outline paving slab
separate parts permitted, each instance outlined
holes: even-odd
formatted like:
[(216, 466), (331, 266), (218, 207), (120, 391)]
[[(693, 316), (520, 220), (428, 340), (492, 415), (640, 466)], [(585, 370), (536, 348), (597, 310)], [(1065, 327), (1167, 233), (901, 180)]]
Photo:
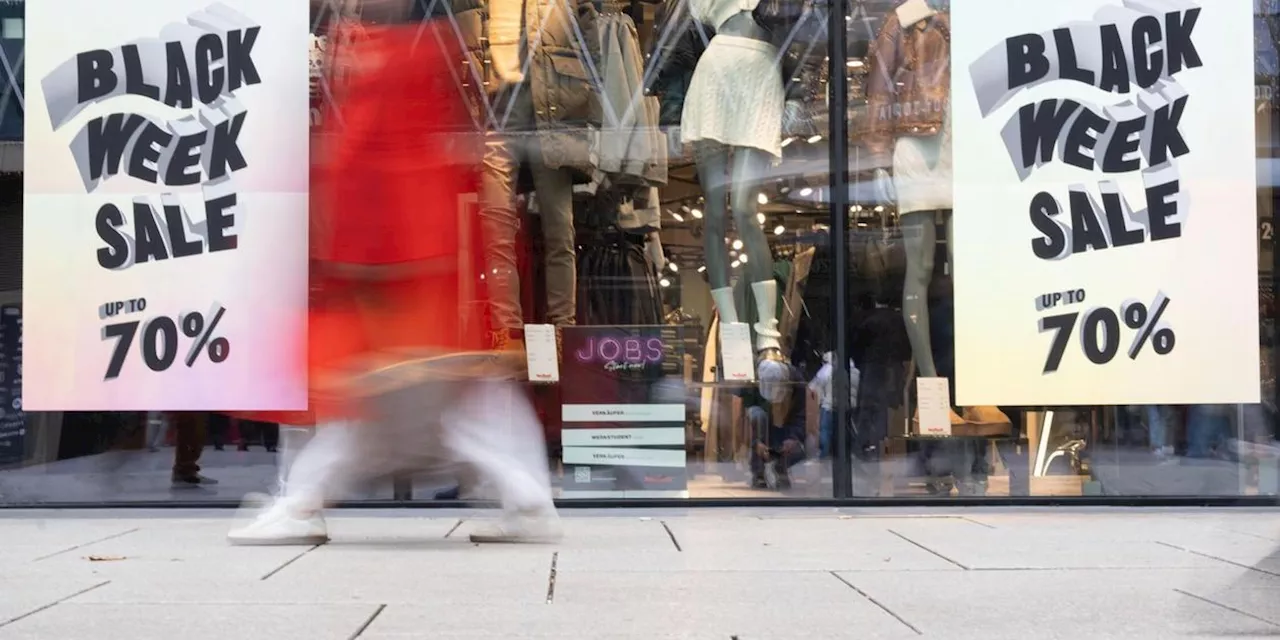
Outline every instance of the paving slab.
[(466, 536), (495, 516), (485, 511), (345, 511), (330, 516), (332, 543), (314, 547), (231, 547), (224, 539), (234, 517), (230, 511), (6, 512), (0, 518), (0, 638), (264, 638), (537, 638), (752, 639), (943, 638), (950, 640), (1021, 638), (1195, 638), (1280, 637), (1280, 537), (1273, 536), (1274, 514), (1252, 510), (1028, 509), (800, 509), (565, 511), (566, 539), (551, 545), (475, 545)]

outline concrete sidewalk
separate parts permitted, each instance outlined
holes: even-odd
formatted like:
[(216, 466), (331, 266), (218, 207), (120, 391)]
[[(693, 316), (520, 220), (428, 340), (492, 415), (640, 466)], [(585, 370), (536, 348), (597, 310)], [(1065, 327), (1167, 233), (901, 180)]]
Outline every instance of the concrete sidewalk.
[(0, 512), (0, 640), (106, 638), (203, 640), (248, 639), (532, 638), (583, 639), (659, 638), (783, 640), (889, 638), (1071, 638), (1280, 637), (1280, 517), (1266, 510), (1007, 509), (950, 510), (796, 510), (567, 511), (565, 542), (554, 546), (471, 545), (466, 535), (490, 514), (478, 512), (406, 511), (337, 513), (329, 519), (334, 542), (318, 548), (233, 548), (223, 542), (231, 512)]

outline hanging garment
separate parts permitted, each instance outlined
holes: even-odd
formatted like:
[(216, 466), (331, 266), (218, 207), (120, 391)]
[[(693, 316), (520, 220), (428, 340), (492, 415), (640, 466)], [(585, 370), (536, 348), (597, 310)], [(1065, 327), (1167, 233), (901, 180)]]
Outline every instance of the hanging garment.
[(665, 0), (655, 16), (655, 31), (651, 40), (652, 46), (649, 53), (650, 83), (646, 90), (660, 97), (659, 123), (663, 126), (679, 126), (688, 88), (698, 61), (714, 34), (710, 27), (690, 18), (687, 0)]
[(618, 182), (634, 184), (666, 184), (666, 149), (657, 145), (656, 99), (644, 95), (644, 63), (635, 26), (630, 16), (620, 13), (605, 13), (598, 16), (600, 58), (599, 62), (604, 88), (601, 101), (602, 121), (599, 150), (599, 168)]
[(597, 197), (582, 208), (583, 214), (578, 220), (578, 272), (577, 321), (584, 325), (661, 325), (663, 316), (661, 294), (654, 268), (645, 253), (644, 236), (619, 230), (609, 216), (615, 216), (620, 203), (615, 191)]

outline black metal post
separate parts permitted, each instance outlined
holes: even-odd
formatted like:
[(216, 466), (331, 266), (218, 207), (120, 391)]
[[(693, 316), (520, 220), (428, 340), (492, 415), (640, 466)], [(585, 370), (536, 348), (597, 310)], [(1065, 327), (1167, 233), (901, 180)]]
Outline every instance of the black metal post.
[(833, 473), (833, 490), (835, 498), (847, 498), (852, 496), (852, 473), (848, 432), (850, 413), (847, 330), (850, 300), (848, 282), (849, 191), (848, 148), (848, 71), (846, 67), (848, 31), (845, 18), (848, 14), (848, 0), (829, 0), (830, 12), (828, 18), (829, 62), (829, 108), (830, 216), (830, 235), (834, 291), (831, 335), (834, 339), (833, 386), (835, 439)]

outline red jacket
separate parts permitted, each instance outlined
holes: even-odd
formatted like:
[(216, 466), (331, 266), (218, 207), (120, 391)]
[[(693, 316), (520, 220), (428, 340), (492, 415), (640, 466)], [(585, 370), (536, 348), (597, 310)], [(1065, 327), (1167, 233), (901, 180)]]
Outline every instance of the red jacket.
[[(324, 117), (319, 139), (325, 143), (313, 163), (311, 308), (295, 335), (307, 339), (308, 366), (297, 373), (315, 379), (370, 351), (388, 348), (428, 348), (439, 352), (483, 349), (487, 321), (463, 315), (463, 310), (486, 309), (463, 285), (463, 277), (475, 281), (472, 259), (479, 252), (478, 233), (467, 234), (478, 241), (461, 247), (462, 196), (477, 191), (479, 150), (470, 147), (479, 141), (462, 92), (448, 68), (464, 58), (454, 35), (444, 24), (397, 27), (358, 27), (361, 35), (338, 53), (354, 67), (334, 91), (333, 111)], [(306, 412), (232, 412), (236, 417), (298, 425), (315, 424), (316, 415), (344, 414), (345, 406), (318, 406), (315, 392)]]

